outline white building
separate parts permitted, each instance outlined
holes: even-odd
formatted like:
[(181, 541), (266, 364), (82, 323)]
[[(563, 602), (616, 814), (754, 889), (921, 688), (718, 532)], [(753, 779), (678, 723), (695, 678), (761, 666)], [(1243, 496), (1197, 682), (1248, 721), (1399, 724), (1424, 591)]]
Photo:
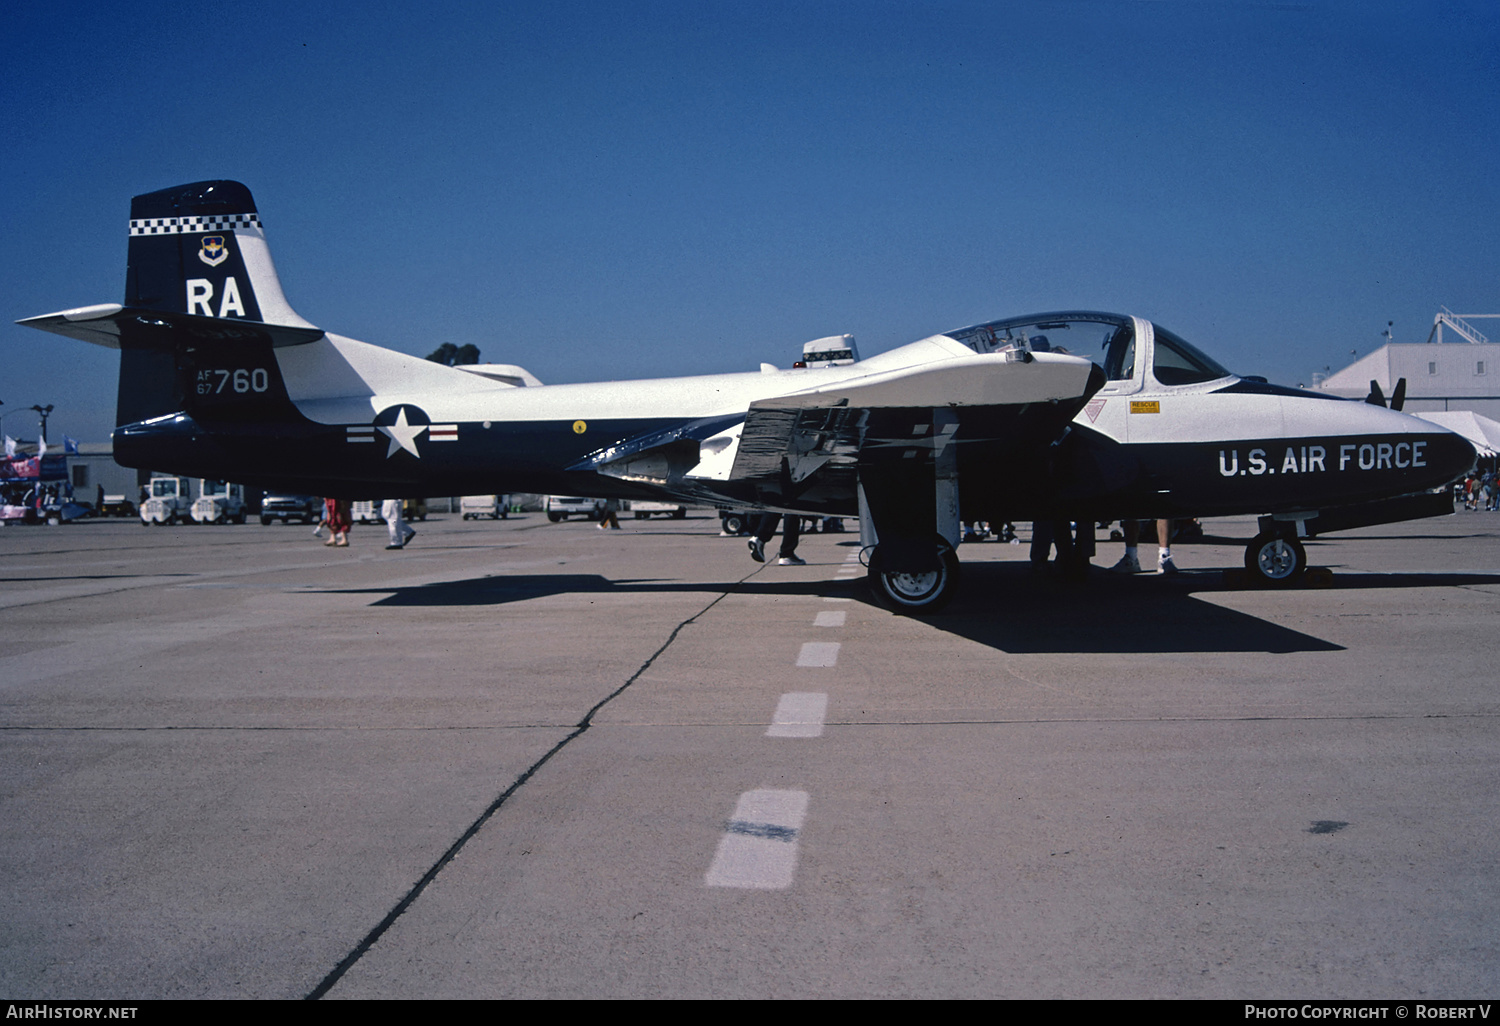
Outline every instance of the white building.
[[(67, 456), (69, 479), (74, 489), (74, 497), (81, 501), (96, 502), (102, 494), (120, 494), (133, 503), (138, 499), (138, 485), (149, 479), (149, 475), (120, 465), (113, 460), (112, 442), (98, 443), (78, 442), (78, 452)], [(61, 452), (63, 447), (59, 444), (53, 444), (51, 452)]]
[(1371, 380), (1376, 382), (1389, 400), (1400, 378), (1406, 378), (1405, 413), (1469, 410), (1500, 421), (1500, 343), (1390, 343), (1315, 384), (1316, 389), (1351, 398), (1362, 398), (1369, 394)]

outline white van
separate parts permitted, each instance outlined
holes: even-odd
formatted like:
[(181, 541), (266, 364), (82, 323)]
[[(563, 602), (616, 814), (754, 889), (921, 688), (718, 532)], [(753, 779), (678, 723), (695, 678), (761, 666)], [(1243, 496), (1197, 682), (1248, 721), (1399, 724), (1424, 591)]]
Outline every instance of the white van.
[(460, 502), (462, 519), (467, 520), (485, 518), (492, 519), (507, 519), (511, 497), (507, 495), (481, 495), (477, 496), (462, 496)]
[(582, 516), (590, 520), (600, 519), (605, 506), (605, 500), (585, 497), (570, 497), (547, 495), (545, 503), (545, 511), (550, 522), (557, 523), (571, 516)]

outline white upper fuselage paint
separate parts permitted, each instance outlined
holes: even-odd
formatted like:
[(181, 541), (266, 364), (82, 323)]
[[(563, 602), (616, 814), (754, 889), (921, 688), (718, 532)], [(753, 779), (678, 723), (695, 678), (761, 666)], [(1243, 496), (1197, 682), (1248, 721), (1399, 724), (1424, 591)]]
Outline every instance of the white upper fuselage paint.
[(1230, 377), (1199, 385), (1145, 388), (1123, 395), (1102, 390), (1074, 421), (1126, 444), (1198, 442), (1206, 443), (1313, 436), (1358, 436), (1384, 434), (1433, 434), (1436, 426), (1409, 415), (1371, 404), (1334, 401), (1326, 398), (1214, 392), (1241, 379)]
[(1131, 379), (1109, 381), (1074, 419), (1075, 423), (1127, 444), (1214, 443), (1323, 436), (1334, 437), (1403, 434), (1434, 434), (1433, 424), (1374, 404), (1336, 401), (1313, 393), (1301, 396), (1219, 391), (1244, 379), (1231, 375), (1204, 382), (1174, 386), (1161, 384), (1154, 375), (1154, 329), (1150, 322), (1136, 317), (1136, 353)]
[(368, 423), (374, 414), (397, 404), (419, 405), (435, 422), (605, 420), (669, 417), (687, 420), (746, 412), (755, 401), (784, 398), (795, 404), (831, 406), (846, 397), (853, 406), (895, 408), (1018, 404), (1076, 397), (1083, 391), (1091, 369), (1089, 360), (1041, 352), (1025, 363), (1006, 353), (980, 354), (944, 336), (933, 336), (849, 366), (513, 388), (431, 362), (335, 335), (328, 335), (314, 343), (277, 349), (276, 356), (292, 402), (311, 421), (328, 424)]

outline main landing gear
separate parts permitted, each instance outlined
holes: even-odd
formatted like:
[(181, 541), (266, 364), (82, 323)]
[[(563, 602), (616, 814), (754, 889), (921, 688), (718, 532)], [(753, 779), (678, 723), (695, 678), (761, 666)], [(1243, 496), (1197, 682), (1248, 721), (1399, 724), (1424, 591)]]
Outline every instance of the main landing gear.
[(1245, 566), (1254, 579), (1265, 585), (1281, 587), (1291, 585), (1301, 578), (1307, 568), (1306, 548), (1294, 537), (1288, 537), (1271, 532), (1263, 532), (1250, 542), (1245, 553)]
[(960, 562), (951, 545), (940, 536), (936, 541), (935, 564), (925, 569), (886, 569), (881, 546), (877, 545), (870, 554), (867, 581), (879, 601), (893, 612), (908, 615), (934, 613), (942, 609), (952, 597), (959, 580)]

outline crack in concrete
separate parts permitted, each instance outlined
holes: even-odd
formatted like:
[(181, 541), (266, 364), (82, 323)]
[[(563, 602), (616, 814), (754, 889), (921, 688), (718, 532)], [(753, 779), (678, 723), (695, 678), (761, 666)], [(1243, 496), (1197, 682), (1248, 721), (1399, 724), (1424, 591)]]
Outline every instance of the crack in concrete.
[(308, 993), (306, 1000), (320, 1000), (385, 934), (467, 844), (516, 792), (530, 780), (546, 763), (589, 729), (596, 714), (630, 687), (674, 642), (681, 631), (704, 615), (762, 568), (757, 568), (717, 596), (704, 607), (677, 625), (664, 642), (627, 680), (588, 710), (572, 731), (518, 776), (514, 782), (489, 805), (372, 930)]

